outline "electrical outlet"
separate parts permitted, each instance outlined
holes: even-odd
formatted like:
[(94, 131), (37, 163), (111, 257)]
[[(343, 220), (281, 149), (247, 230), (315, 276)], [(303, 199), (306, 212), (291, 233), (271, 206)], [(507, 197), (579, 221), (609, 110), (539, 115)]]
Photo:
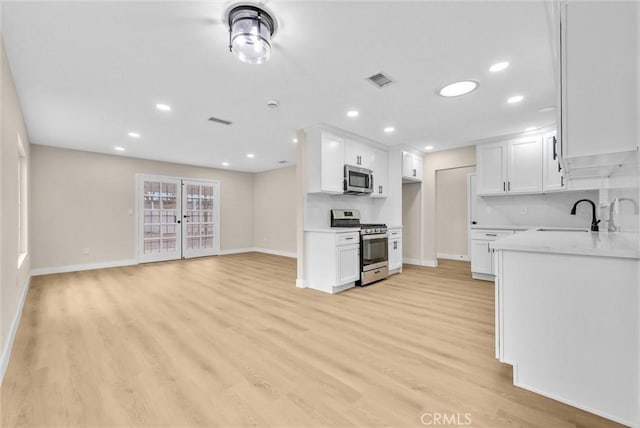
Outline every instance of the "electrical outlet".
[(527, 208), (525, 207), (521, 207), (520, 212), (521, 215), (523, 215), (527, 214)]
[(89, 255), (90, 253), (90, 249), (88, 248), (83, 248), (82, 250), (82, 254), (85, 255)]

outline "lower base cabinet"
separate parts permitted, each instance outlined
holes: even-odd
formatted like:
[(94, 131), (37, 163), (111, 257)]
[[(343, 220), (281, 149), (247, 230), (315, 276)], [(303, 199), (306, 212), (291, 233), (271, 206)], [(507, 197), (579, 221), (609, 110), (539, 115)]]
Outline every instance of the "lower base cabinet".
[(402, 272), (402, 265), (403, 261), (402, 254), (402, 228), (388, 228), (388, 268), (390, 274), (394, 273), (398, 273)]
[(359, 231), (339, 232), (329, 230), (314, 232), (306, 232), (306, 276), (305, 283), (306, 287), (333, 294), (354, 287), (356, 281), (360, 280), (360, 254)]
[(471, 272), (474, 279), (493, 281), (495, 273), (493, 258), (493, 253), (490, 247), (490, 243), (500, 238), (512, 235), (517, 231), (513, 230), (476, 229), (475, 229), (471, 230)]

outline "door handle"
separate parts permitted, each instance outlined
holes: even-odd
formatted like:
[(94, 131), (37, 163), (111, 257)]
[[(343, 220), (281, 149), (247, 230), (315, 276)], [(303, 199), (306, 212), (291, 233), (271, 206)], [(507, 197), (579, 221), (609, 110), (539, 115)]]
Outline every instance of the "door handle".
[(379, 186), (379, 194), (382, 194), (383, 192), (383, 186)]
[(553, 137), (553, 160), (556, 160), (557, 158), (557, 138), (555, 137)]
[(561, 176), (561, 187), (564, 187), (564, 176)]
[(490, 252), (490, 245), (491, 244), (487, 243), (487, 251)]
[(417, 170), (415, 169), (413, 169), (413, 176), (416, 177), (417, 177)]

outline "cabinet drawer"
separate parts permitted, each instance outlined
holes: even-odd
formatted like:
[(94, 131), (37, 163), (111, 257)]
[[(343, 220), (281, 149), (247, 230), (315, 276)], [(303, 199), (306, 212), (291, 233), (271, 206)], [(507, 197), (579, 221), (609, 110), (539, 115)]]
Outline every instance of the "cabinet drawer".
[(509, 236), (514, 234), (514, 230), (472, 230), (471, 235), (471, 239), (494, 240), (504, 237)]
[(352, 233), (340, 233), (336, 234), (336, 245), (359, 244), (359, 234), (358, 232), (354, 232)]
[(399, 229), (392, 229), (394, 230), (389, 230), (388, 233), (389, 240), (393, 239), (397, 239), (402, 237), (402, 231)]

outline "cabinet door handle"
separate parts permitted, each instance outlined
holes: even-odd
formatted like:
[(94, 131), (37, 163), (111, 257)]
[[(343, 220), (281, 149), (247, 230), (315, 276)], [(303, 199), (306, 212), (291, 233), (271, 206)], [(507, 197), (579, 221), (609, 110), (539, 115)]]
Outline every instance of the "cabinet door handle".
[(486, 233), (485, 236), (488, 236), (497, 237), (497, 234), (490, 234)]
[(561, 176), (561, 187), (564, 187), (564, 176)]
[(382, 194), (383, 192), (383, 186), (379, 186), (379, 194)]
[(503, 181), (503, 191), (506, 191), (506, 182)]
[(561, 166), (560, 162), (558, 162), (558, 172), (560, 173), (562, 169)]
[(510, 191), (510, 181), (509, 181), (507, 186), (507, 190)]
[(553, 160), (556, 160), (557, 158), (557, 139), (554, 135), (553, 140)]
[(490, 252), (490, 245), (491, 244), (487, 243), (487, 251)]
[(352, 240), (355, 238), (353, 237), (349, 237), (345, 238), (345, 240)]
[(413, 169), (413, 177), (417, 177), (417, 170), (415, 169)]

